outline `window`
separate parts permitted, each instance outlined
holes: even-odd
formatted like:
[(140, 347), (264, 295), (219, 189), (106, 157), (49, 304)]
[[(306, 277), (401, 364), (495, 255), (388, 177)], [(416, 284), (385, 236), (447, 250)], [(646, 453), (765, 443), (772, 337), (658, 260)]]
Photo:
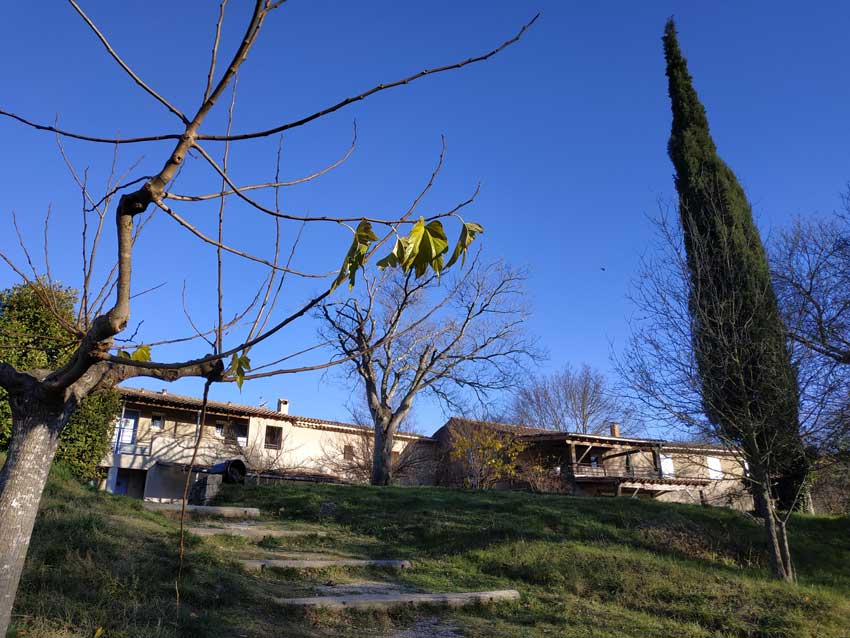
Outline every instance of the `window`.
[(118, 417), (112, 440), (113, 448), (116, 452), (131, 451), (136, 441), (137, 426), (139, 419), (139, 411), (125, 410), (122, 417)]
[(344, 460), (349, 461), (353, 461), (355, 458), (354, 447), (351, 445), (345, 445), (343, 451), (343, 456)]
[(400, 457), (400, 453), (395, 451), (391, 453), (391, 463), (393, 467), (397, 466)]
[(283, 432), (282, 427), (270, 426), (266, 426), (265, 431), (265, 448), (278, 450), (282, 448)]
[(675, 476), (675, 468), (673, 458), (670, 454), (661, 454), (661, 471), (663, 477), (671, 476)]
[(217, 421), (215, 427), (216, 436), (223, 437), (226, 443), (242, 446), (247, 445), (248, 427), (247, 423), (242, 423), (230, 421)]
[(709, 479), (713, 480), (717, 480), (721, 479), (723, 475), (720, 458), (710, 456), (706, 458), (707, 462), (708, 472)]
[(163, 415), (159, 414), (153, 414), (151, 418), (151, 429), (156, 430), (162, 430), (164, 426), (164, 419)]

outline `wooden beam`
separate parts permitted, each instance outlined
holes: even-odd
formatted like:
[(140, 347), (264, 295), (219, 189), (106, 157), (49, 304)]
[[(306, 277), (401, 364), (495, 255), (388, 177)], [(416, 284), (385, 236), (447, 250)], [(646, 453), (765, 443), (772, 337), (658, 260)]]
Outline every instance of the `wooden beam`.
[(640, 448), (635, 448), (630, 450), (614, 453), (616, 454), (605, 455), (600, 457), (600, 461), (616, 458), (622, 456), (626, 456), (642, 452), (647, 450)]
[(593, 446), (589, 445), (588, 445), (577, 461), (579, 464), (584, 460), (585, 456), (589, 453)]

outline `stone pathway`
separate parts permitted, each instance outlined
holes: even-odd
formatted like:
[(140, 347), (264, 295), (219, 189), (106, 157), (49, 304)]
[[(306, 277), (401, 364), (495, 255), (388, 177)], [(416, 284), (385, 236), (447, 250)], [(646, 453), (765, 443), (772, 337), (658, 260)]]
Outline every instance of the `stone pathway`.
[[(308, 551), (263, 548), (254, 544), (267, 538), (321, 538), (330, 536), (327, 531), (304, 529), (291, 529), (271, 522), (225, 522), (212, 519), (202, 525), (196, 524), (187, 528), (188, 533), (204, 537), (223, 535), (245, 538), (251, 543), (248, 548), (236, 551), (237, 562), (247, 571), (264, 572), (273, 569), (319, 570), (330, 568), (377, 568), (397, 570), (415, 568), (410, 560), (386, 559), (374, 559), (341, 555), (331, 550), (312, 548)], [(340, 611), (355, 609), (385, 610), (401, 607), (457, 607), (518, 600), (520, 596), (516, 590), (448, 593), (431, 593), (412, 590), (409, 586), (393, 582), (368, 581), (318, 584), (309, 586), (308, 582), (292, 582), (290, 587), (318, 595), (288, 598), (271, 596), (270, 601), (288, 608), (301, 609), (320, 609)], [(391, 634), (391, 638), (458, 638), (457, 628), (437, 618), (420, 618), (408, 629)], [(194, 516), (215, 516), (225, 518), (257, 518), (260, 512), (254, 508), (238, 508), (190, 506), (186, 509)], [(179, 511), (179, 505), (146, 503), (145, 507), (156, 510)]]
[(188, 532), (200, 536), (226, 535), (237, 536), (259, 541), (264, 538), (305, 537), (326, 537), (328, 533), (321, 531), (282, 529), (259, 524), (231, 524), (218, 527), (208, 526), (187, 528)]
[(520, 596), (516, 590), (496, 590), (484, 592), (440, 593), (439, 594), (423, 593), (369, 594), (350, 596), (325, 596), (294, 598), (276, 598), (275, 602), (288, 607), (310, 608), (309, 607), (334, 610), (357, 609), (385, 610), (405, 606), (418, 606), (422, 605), (435, 606), (458, 607), (504, 601), (518, 600)]
[(267, 568), (292, 569), (324, 569), (334, 567), (372, 567), (396, 569), (408, 569), (412, 566), (410, 562), (405, 560), (363, 559), (327, 558), (325, 559), (245, 559), (238, 561), (246, 569), (252, 571), (261, 571)]
[(462, 638), (462, 635), (456, 626), (445, 621), (439, 618), (425, 618), (416, 620), (411, 626), (406, 629), (395, 631), (386, 638)]
[[(186, 504), (186, 511), (193, 514), (209, 516), (215, 516), (227, 518), (258, 518), (260, 514), (259, 508), (232, 507), (191, 505)], [(179, 512), (183, 509), (181, 503), (162, 503), (146, 501), (142, 504), (144, 508), (153, 511)]]

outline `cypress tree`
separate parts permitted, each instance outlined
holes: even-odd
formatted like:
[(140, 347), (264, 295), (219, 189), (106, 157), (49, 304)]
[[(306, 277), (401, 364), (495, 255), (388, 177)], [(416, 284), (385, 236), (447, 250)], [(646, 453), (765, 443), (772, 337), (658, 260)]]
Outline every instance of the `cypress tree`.
[[(772, 286), (767, 257), (752, 217), (751, 206), (733, 171), (720, 158), (710, 132), (706, 112), (697, 95), (678, 44), (674, 21), (667, 22), (663, 39), (673, 119), (667, 151), (675, 169), (675, 179), (689, 275), (693, 346), (705, 414), (718, 434), (739, 448), (749, 463), (756, 486), (756, 501), (765, 518), (769, 534), (776, 534), (775, 524), (771, 498), (782, 493), (794, 499), (806, 475), (806, 465), (799, 434), (798, 395), (797, 382), (775, 293)], [(771, 542), (780, 552), (784, 543), (786, 556), (773, 568), (777, 577), (793, 577), (783, 527)]]

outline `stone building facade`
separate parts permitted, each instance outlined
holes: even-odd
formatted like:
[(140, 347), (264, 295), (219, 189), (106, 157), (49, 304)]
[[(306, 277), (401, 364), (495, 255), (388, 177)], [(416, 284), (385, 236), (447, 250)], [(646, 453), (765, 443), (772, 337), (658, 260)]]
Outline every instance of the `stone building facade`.
[[(156, 501), (175, 500), (181, 498), (193, 453), (197, 444), (193, 481), (202, 480), (212, 467), (231, 459), (242, 459), (253, 481), (304, 480), (367, 482), (372, 462), (372, 430), (368, 427), (289, 414), (287, 401), (278, 401), (278, 410), (214, 401), (208, 402), (206, 420), (200, 425), (201, 399), (140, 389), (120, 388), (125, 404), (116, 425), (111, 453), (101, 463), (108, 473), (103, 487), (113, 492)], [(558, 432), (453, 417), (431, 436), (402, 433), (396, 436), (393, 457), (398, 482), (409, 485), (469, 486), (470, 464), (453, 452), (459, 437), (470, 437), (475, 432), (492, 432), (517, 443), (516, 475), (496, 483), (494, 487), (534, 489), (592, 496), (620, 496), (751, 509), (752, 501), (746, 487), (746, 465), (732, 452), (721, 447), (621, 436), (615, 423), (607, 436)]]

